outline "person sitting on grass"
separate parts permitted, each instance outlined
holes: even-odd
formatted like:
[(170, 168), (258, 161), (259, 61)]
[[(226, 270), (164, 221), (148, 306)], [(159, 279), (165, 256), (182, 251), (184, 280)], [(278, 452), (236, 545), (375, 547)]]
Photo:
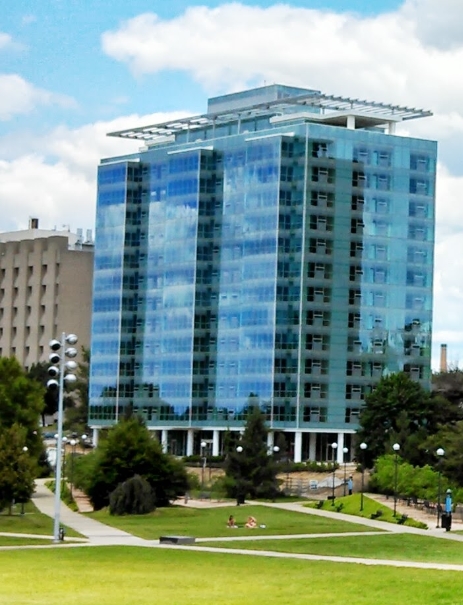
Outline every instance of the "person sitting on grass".
[(245, 525), (246, 528), (256, 528), (257, 526), (257, 522), (255, 518), (251, 516), (249, 516), (247, 521)]
[(236, 528), (239, 526), (237, 526), (234, 518), (233, 515), (230, 515), (227, 523), (227, 527), (232, 528)]

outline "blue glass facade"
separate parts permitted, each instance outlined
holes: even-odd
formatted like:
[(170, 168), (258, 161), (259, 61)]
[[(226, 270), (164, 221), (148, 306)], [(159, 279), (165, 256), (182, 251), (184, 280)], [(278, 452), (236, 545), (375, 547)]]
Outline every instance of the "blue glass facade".
[(186, 429), (202, 431), (242, 427), (249, 403), (260, 404), (273, 431), (299, 432), (303, 437), (295, 446), (306, 457), (324, 457), (324, 445), (310, 445), (310, 435), (352, 434), (363, 399), (383, 374), (403, 370), (426, 386), (430, 377), (436, 143), (392, 135), (372, 124), (356, 128), (318, 119), (314, 108), (301, 114), (289, 107), (285, 120), (275, 121), (272, 110), (216, 122), (196, 120), (193, 143), (190, 132), (180, 129), (173, 140), (158, 141), (132, 156), (105, 161), (99, 166), (89, 424), (96, 427), (112, 425), (129, 406), (144, 416), (149, 427), (169, 429), (176, 438), (178, 453), (186, 453)]

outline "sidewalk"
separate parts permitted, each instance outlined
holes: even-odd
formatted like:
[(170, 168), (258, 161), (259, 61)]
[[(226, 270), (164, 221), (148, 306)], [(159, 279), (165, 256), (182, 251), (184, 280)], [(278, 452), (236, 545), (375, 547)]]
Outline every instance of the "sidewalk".
[[(121, 530), (109, 526), (99, 522), (87, 516), (71, 511), (65, 504), (61, 502), (60, 513), (60, 524), (65, 525), (78, 532), (90, 540), (92, 545), (124, 545), (137, 546), (146, 545), (146, 541)], [(54, 494), (45, 486), (46, 479), (38, 479), (36, 482), (36, 489), (32, 499), (38, 510), (49, 517), (54, 518), (55, 510)]]

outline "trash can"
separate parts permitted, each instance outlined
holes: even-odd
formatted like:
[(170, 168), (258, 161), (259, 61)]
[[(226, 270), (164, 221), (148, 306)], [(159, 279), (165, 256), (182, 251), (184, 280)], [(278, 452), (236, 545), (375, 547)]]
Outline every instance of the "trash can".
[(59, 539), (60, 541), (64, 541), (65, 535), (65, 531), (63, 527), (60, 527), (59, 530)]

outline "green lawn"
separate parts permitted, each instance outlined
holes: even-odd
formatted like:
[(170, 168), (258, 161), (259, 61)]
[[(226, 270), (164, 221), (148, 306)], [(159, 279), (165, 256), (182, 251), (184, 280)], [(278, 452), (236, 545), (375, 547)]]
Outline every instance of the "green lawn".
[(36, 545), (40, 545), (53, 544), (52, 539), (33, 538), (27, 537), (24, 538), (8, 536), (0, 536), (0, 546), (13, 546)]
[[(39, 512), (32, 502), (28, 502), (25, 506), (25, 514), (21, 516), (19, 505), (15, 508), (12, 515), (8, 515), (6, 510), (0, 513), (0, 532), (22, 533), (33, 534), (53, 535), (53, 519)], [(70, 528), (66, 528), (66, 535), (74, 537), (83, 537), (78, 533)]]
[[(397, 521), (402, 515), (393, 516), (393, 501), (391, 501), (391, 507), (387, 507), (364, 495), (363, 502), (363, 510), (360, 510), (361, 504), (361, 494), (354, 494), (350, 496), (336, 498), (335, 502), (329, 501), (323, 501), (322, 510), (334, 512), (338, 512), (368, 519), (372, 518), (371, 515), (381, 511), (381, 515), (377, 519), (381, 521), (397, 524)], [(423, 523), (413, 520), (413, 509), (411, 509), (409, 518), (403, 523), (407, 526), (413, 526), (428, 529)], [(303, 506), (313, 508), (318, 507), (316, 503), (312, 502)]]
[(201, 542), (202, 545), (235, 549), (258, 550), (346, 557), (368, 558), (393, 560), (463, 564), (463, 543), (430, 537), (405, 534), (386, 534), (378, 536), (366, 536), (299, 539), (259, 540), (253, 541)]
[(305, 605), (309, 603), (328, 605), (347, 603), (351, 605), (390, 605), (395, 602), (410, 605), (460, 605), (463, 591), (463, 574), (458, 572), (431, 570), (405, 569), (381, 566), (377, 567), (326, 562), (275, 559), (168, 549), (155, 549), (124, 547), (54, 549), (0, 552), (2, 579), (0, 583), (0, 602), (10, 605), (48, 605), (52, 603), (114, 605), (201, 605), (208, 602), (217, 605), (259, 604), (272, 605)]
[[(253, 535), (319, 533), (363, 531), (370, 531), (368, 527), (339, 520), (302, 513), (294, 512), (262, 506), (247, 505), (243, 507), (230, 506), (206, 509), (198, 509), (183, 507), (175, 507), (160, 509), (149, 515), (115, 517), (110, 515), (106, 510), (90, 513), (91, 517), (145, 539), (157, 539), (161, 536), (168, 534), (191, 535), (197, 537), (213, 537), (249, 535), (249, 530), (243, 528), (248, 516), (252, 514), (257, 520), (258, 524), (265, 524), (265, 529), (257, 528), (253, 530)], [(226, 526), (229, 515), (234, 515), (240, 529), (230, 529)]]

